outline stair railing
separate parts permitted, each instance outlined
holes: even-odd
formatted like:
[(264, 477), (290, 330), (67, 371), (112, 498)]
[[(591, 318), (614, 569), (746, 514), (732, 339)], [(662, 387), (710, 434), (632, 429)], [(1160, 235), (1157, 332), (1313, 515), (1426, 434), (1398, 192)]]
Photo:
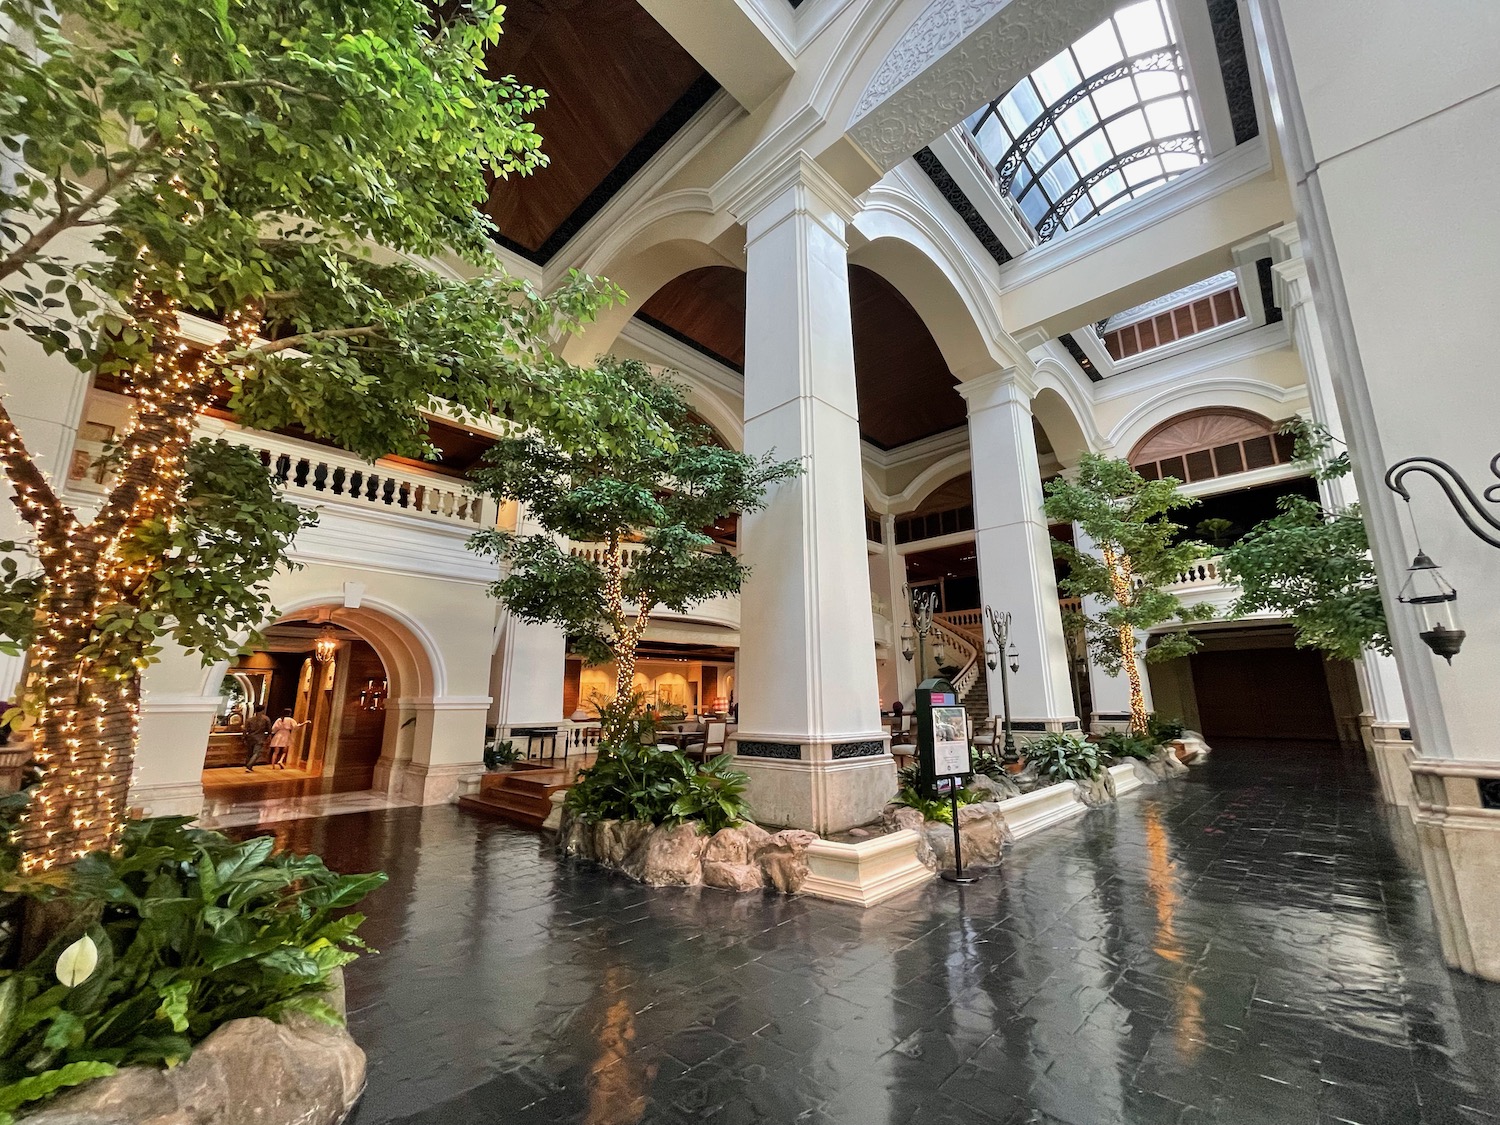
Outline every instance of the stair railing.
[(933, 620), (933, 631), (950, 651), (949, 665), (957, 663), (959, 671), (951, 678), (957, 695), (961, 700), (977, 682), (981, 667), (981, 648), (972, 640), (942, 620), (935, 614)]

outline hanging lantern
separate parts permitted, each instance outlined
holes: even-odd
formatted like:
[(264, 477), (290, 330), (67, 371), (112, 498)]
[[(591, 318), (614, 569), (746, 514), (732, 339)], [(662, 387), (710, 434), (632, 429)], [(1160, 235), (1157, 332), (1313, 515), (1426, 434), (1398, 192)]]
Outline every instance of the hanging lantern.
[(913, 645), (913, 631), (911, 623), (907, 622), (902, 625), (900, 634), (902, 655), (908, 662), (913, 659), (915, 652)]
[(339, 645), (339, 637), (332, 624), (325, 624), (314, 643), (314, 658), (321, 663), (326, 663), (334, 658)]
[(1016, 674), (1019, 670), (1019, 655), (1018, 650), (1014, 643), (1010, 643), (1008, 650), (1008, 660), (1010, 671)]
[(1418, 607), (1422, 615), (1424, 628), (1419, 635), (1433, 652), (1450, 663), (1459, 651), (1467, 633), (1459, 626), (1456, 611), (1456, 589), (1444, 579), (1438, 566), (1424, 550), (1419, 550), (1408, 570), (1408, 576), (1398, 596), (1400, 602)]
[(994, 642), (991, 640), (986, 642), (985, 647), (985, 659), (987, 667), (991, 671), (995, 671), (999, 663), (999, 654)]

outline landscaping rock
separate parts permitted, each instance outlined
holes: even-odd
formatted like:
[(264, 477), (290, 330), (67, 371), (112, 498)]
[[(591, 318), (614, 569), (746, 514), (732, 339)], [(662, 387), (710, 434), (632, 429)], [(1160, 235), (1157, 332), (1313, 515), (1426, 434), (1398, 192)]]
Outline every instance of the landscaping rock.
[(1088, 808), (1102, 808), (1115, 801), (1116, 795), (1112, 776), (1107, 769), (1094, 778), (1075, 782), (1080, 800)]
[(797, 893), (808, 876), (807, 848), (820, 837), (809, 831), (788, 829), (771, 835), (759, 858), (761, 867), (768, 882), (782, 893)]
[(889, 828), (898, 830), (907, 829), (921, 833), (925, 827), (925, 822), (921, 813), (916, 809), (906, 806), (892, 804), (885, 807), (882, 817), (883, 823)]
[(763, 889), (765, 882), (765, 875), (759, 863), (736, 863), (704, 860), (702, 867), (702, 877), (704, 885), (740, 892), (747, 892)]
[(694, 886), (703, 882), (702, 858), (708, 839), (700, 834), (696, 823), (688, 822), (671, 827), (658, 827), (651, 829), (640, 846), (634, 849), (620, 868), (628, 875), (651, 886)]
[(760, 853), (771, 839), (771, 834), (758, 825), (749, 822), (720, 830), (709, 839), (703, 855), (705, 865), (712, 863), (739, 865), (755, 864)]
[(640, 821), (605, 820), (597, 823), (594, 827), (592, 858), (597, 862), (616, 868), (622, 867), (630, 856), (642, 845), (651, 830), (649, 823)]
[(25, 1119), (29, 1125), (336, 1125), (349, 1114), (365, 1082), (365, 1054), (342, 1027), (332, 1027), (304, 1016), (289, 1016), (284, 1024), (258, 1017), (229, 1021), (200, 1043), (188, 1061), (170, 1071), (133, 1066), (65, 1093)]
[(1019, 785), (1014, 781), (1010, 775), (1006, 775), (1001, 778), (993, 778), (983, 774), (975, 774), (970, 783), (970, 788), (977, 789), (992, 795), (992, 799), (998, 801), (1021, 795), (1022, 791)]
[[(983, 802), (959, 807), (959, 820), (964, 867), (992, 867), (1000, 864), (1004, 845), (1009, 836), (998, 802)], [(927, 849), (918, 848), (918, 859), (937, 870), (954, 868), (952, 825), (930, 820), (920, 830), (920, 835)]]
[(594, 832), (593, 827), (564, 810), (561, 833), (559, 839), (559, 850), (566, 856), (587, 859), (594, 859)]

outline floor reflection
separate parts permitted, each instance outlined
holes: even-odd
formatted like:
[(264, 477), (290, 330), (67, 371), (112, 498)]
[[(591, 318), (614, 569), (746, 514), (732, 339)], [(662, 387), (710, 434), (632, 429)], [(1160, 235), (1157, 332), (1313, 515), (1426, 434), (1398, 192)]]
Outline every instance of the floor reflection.
[(392, 881), (367, 902), (367, 939), (381, 951), (350, 971), (351, 1028), (370, 1054), (370, 1083), (354, 1125), (758, 1123), (1125, 1125), (1207, 1122), (1238, 1125), (1426, 1124), (1494, 1121), (1500, 990), (1442, 967), (1424, 889), (1399, 854), (1408, 828), (1376, 805), (1362, 765), (1325, 748), (1248, 747), (1223, 752), (1187, 780), (1150, 789), (1015, 846), (1002, 873), (963, 889), (942, 882), (867, 912), (810, 900), (698, 890), (648, 890), (584, 866), (558, 863), (537, 837), (445, 807), (366, 811), (275, 826), (286, 846), (322, 852), (338, 869), (387, 869)]

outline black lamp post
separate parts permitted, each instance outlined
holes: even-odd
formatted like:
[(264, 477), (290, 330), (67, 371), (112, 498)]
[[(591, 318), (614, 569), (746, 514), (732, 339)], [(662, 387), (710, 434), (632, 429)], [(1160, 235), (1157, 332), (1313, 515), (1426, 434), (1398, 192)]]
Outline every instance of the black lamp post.
[(1017, 761), (1019, 756), (1012, 729), (1008, 687), (1008, 673), (1019, 671), (1018, 651), (1009, 635), (1012, 618), (1009, 612), (998, 612), (992, 607), (986, 605), (985, 612), (992, 636), (985, 644), (985, 657), (988, 668), (993, 671), (998, 667), (1001, 672), (1003, 737), (1002, 760), (1009, 762)]
[[(1398, 601), (1419, 607), (1425, 627), (1419, 634), (1432, 651), (1450, 663), (1460, 649), (1466, 634), (1458, 625), (1455, 588), (1442, 576), (1440, 568), (1420, 545), (1398, 597)], [(1385, 476), (1386, 485), (1406, 502), (1410, 511), (1411, 495), (1404, 478), (1413, 473), (1421, 473), (1436, 480), (1453, 508), (1470, 531), (1487, 544), (1500, 548), (1500, 520), (1485, 508), (1483, 502), (1453, 467), (1435, 457), (1411, 457), (1393, 464)], [(1500, 504), (1500, 482), (1484, 489), (1483, 501)], [(1500, 453), (1490, 461), (1491, 473), (1500, 479)]]
[[(934, 628), (934, 616), (937, 599), (936, 591), (914, 590), (909, 586), (903, 588), (909, 604), (909, 620), (901, 627), (902, 656), (910, 662), (917, 655), (916, 671), (918, 684), (922, 681), (925, 675), (926, 646), (927, 638)], [(940, 665), (944, 662), (946, 654), (940, 637), (934, 644), (934, 658)], [(916, 643), (915, 654), (912, 646), (914, 637)]]

